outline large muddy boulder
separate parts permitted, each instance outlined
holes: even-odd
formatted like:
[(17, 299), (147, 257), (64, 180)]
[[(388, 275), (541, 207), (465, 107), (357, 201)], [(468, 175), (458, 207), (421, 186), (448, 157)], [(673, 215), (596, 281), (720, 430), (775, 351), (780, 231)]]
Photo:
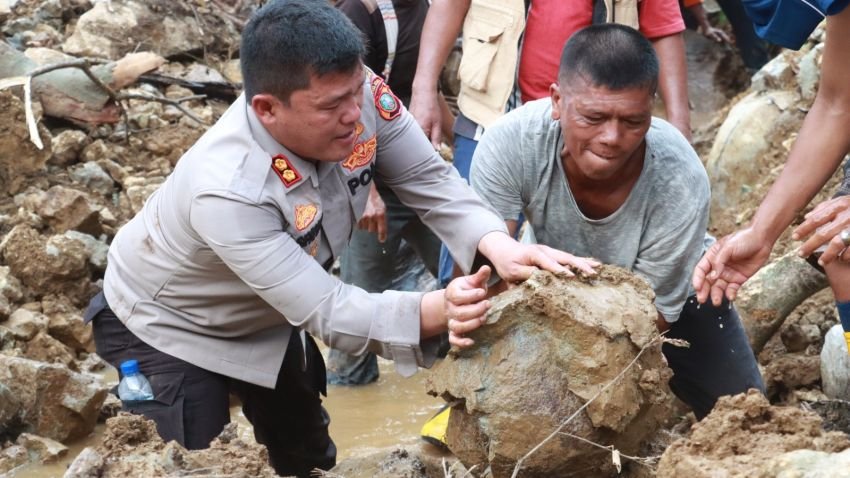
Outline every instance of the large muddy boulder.
[[(510, 476), (517, 462), (573, 416), (561, 432), (523, 461), (521, 476), (598, 476), (612, 471), (610, 453), (574, 439), (568, 433), (606, 446), (611, 444), (626, 454), (635, 454), (641, 442), (659, 428), (671, 410), (672, 396), (667, 387), (668, 370), (663, 363), (659, 346), (649, 345), (656, 334), (654, 295), (648, 284), (625, 270), (606, 265), (593, 277), (567, 278), (540, 272), (521, 285), (495, 297), (485, 325), (469, 336), (477, 342), (473, 347), (452, 353), (434, 369), (427, 381), (428, 392), (456, 404), (450, 416), (447, 434), (448, 446), (468, 468), (485, 469), (490, 466), (494, 477)], [(625, 370), (618, 382), (597, 397), (599, 392)], [(629, 365), (646, 348), (634, 367)]]
[(268, 452), (264, 446), (240, 440), (236, 423), (229, 424), (218, 438), (213, 441), (207, 449), (189, 451), (174, 441), (165, 444), (159, 436), (154, 423), (141, 416), (123, 413), (107, 420), (102, 444), (94, 448), (86, 448), (69, 467), (64, 476), (68, 478), (94, 477), (101, 478), (145, 478), (157, 476), (188, 476), (206, 478), (229, 476), (270, 478), (278, 477), (268, 463)]
[(18, 413), (24, 431), (63, 442), (86, 436), (94, 429), (100, 409), (108, 391), (107, 387), (98, 377), (74, 372), (61, 365), (43, 363), (23, 358), (11, 357), (0, 354), (0, 383), (7, 387), (20, 403), (21, 407)]
[[(676, 441), (662, 455), (657, 472), (659, 478), (758, 477), (786, 476), (779, 474), (764, 473), (765, 464), (770, 462), (783, 453), (805, 449), (832, 453), (850, 448), (850, 440), (846, 434), (839, 432), (827, 432), (822, 429), (820, 417), (814, 413), (791, 407), (772, 406), (765, 397), (754, 389), (745, 394), (720, 398), (712, 412), (705, 419), (694, 426), (690, 437)], [(842, 476), (838, 475), (789, 475), (788, 476)]]

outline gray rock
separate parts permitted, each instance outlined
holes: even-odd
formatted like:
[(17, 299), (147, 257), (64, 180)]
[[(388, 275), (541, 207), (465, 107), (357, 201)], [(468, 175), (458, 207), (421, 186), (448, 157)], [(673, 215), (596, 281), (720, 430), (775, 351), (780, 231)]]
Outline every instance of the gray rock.
[(817, 91), (820, 78), (820, 60), (822, 56), (824, 44), (820, 43), (814, 47), (800, 59), (798, 66), (799, 70), (797, 78), (801, 95), (804, 100), (809, 104), (813, 102)]
[(6, 266), (0, 266), (0, 321), (4, 320), (9, 317), (12, 311), (12, 304), (22, 298), (21, 282), (11, 274), (10, 268)]
[[(431, 450), (424, 450), (419, 447), (392, 447), (378, 450), (365, 456), (352, 457), (341, 461), (330, 472), (337, 476), (342, 476), (350, 478), (436, 478), (470, 476), (466, 474), (467, 470), (456, 458), (450, 456), (446, 457), (437, 455)], [(443, 470), (442, 459), (446, 459), (446, 467), (449, 471), (448, 476)]]
[(105, 196), (110, 196), (114, 193), (115, 187), (115, 183), (110, 175), (105, 172), (102, 167), (95, 162), (90, 161), (73, 167), (69, 170), (71, 178), (75, 181), (89, 189)]
[[(605, 266), (592, 278), (569, 279), (538, 272), (523, 284), (493, 298), (486, 325), (470, 334), (476, 345), (452, 354), (436, 366), (425, 382), (429, 392), (457, 405), (452, 409), (446, 437), (449, 448), (467, 468), (490, 469), (495, 478), (511, 475), (515, 462), (540, 443), (571, 416), (568, 426), (523, 462), (521, 476), (602, 476), (612, 472), (610, 452), (579, 442), (563, 433), (571, 433), (596, 443), (611, 444), (624, 453), (632, 455), (649, 435), (659, 428), (670, 413), (673, 400), (664, 378), (670, 375), (661, 358), (659, 346), (649, 346), (633, 368), (628, 365), (656, 333), (654, 295), (646, 282), (619, 268)], [(625, 370), (621, 379), (601, 396), (595, 394)], [(593, 398), (585, 410), (581, 407)]]
[(77, 456), (68, 468), (64, 475), (64, 478), (100, 478), (104, 467), (104, 457), (92, 447), (87, 447)]
[(22, 465), (29, 463), (29, 454), (25, 447), (18, 445), (13, 445), (0, 451), (0, 474), (6, 475), (5, 473), (9, 472)]
[(831, 328), (824, 338), (824, 344), (820, 356), (821, 375), (823, 392), (831, 399), (850, 400), (850, 360), (842, 326), (838, 324)]
[[(89, 259), (89, 263), (99, 272), (104, 272), (107, 264), (108, 244), (90, 235), (75, 231), (66, 231), (63, 235), (69, 239), (81, 242), (84, 246)], [(111, 213), (107, 209), (103, 209), (98, 213), (102, 221), (104, 217), (108, 220), (111, 218), (114, 222), (114, 217), (111, 217)]]
[(20, 415), (21, 408), (21, 404), (9, 388), (0, 381), (0, 444), (4, 440), (11, 437), (5, 436), (7, 431), (11, 431)]
[(29, 207), (42, 217), (57, 234), (70, 230), (99, 234), (101, 229), (98, 220), (98, 212), (100, 208), (86, 192), (60, 185), (52, 187), (43, 194), (30, 198), (27, 202)]
[(0, 382), (4, 383), (19, 400), (22, 406), (21, 415), (27, 432), (62, 442), (86, 436), (93, 430), (108, 389), (98, 377), (76, 373), (61, 365), (43, 363), (27, 359), (0, 355)]

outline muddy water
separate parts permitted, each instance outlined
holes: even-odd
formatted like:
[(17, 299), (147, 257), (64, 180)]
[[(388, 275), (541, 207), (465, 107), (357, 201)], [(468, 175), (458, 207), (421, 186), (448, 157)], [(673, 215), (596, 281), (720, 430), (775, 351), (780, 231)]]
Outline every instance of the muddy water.
[[(420, 429), (425, 420), (435, 413), (444, 402), (440, 399), (428, 396), (425, 392), (424, 382), (425, 372), (406, 379), (395, 373), (391, 362), (380, 360), (381, 377), (376, 383), (357, 387), (330, 386), (324, 404), (331, 416), (330, 432), (338, 448), (338, 460), (367, 454), (375, 449), (396, 445), (408, 445), (417, 443)], [(56, 464), (23, 467), (10, 474), (9, 478), (51, 478), (62, 477), (67, 466), (84, 447), (98, 445), (104, 426), (99, 424), (94, 433), (84, 440), (70, 445), (67, 457)], [(251, 428), (238, 407), (231, 409), (232, 419), (240, 424), (240, 430), (246, 438), (252, 437)], [(117, 378), (114, 371), (108, 376), (113, 382)]]

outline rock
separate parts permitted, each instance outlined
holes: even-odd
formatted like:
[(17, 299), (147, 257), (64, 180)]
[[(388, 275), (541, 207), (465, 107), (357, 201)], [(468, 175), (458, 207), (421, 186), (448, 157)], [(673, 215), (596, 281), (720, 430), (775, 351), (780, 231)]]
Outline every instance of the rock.
[(824, 396), (812, 401), (807, 401), (806, 406), (820, 416), (823, 421), (823, 428), (827, 431), (839, 431), (850, 435), (850, 401), (835, 399), (830, 399)]
[(842, 326), (838, 324), (831, 328), (826, 335), (823, 348), (820, 355), (820, 369), (822, 380), (822, 387), (825, 394), (830, 398), (850, 401), (850, 360)]
[[(714, 225), (723, 220), (717, 216), (728, 216), (725, 221), (735, 221), (736, 207), (754, 188), (764, 174), (762, 161), (773, 146), (772, 138), (779, 126), (780, 120), (785, 119), (782, 114), (788, 106), (795, 103), (798, 97), (797, 92), (777, 91), (770, 91), (765, 93), (753, 92), (743, 98), (734, 105), (719, 129), (706, 162), (706, 167), (712, 187), (711, 224)], [(752, 118), (760, 118), (754, 122)]]
[(54, 463), (67, 454), (68, 450), (63, 444), (51, 439), (26, 433), (22, 433), (17, 440), (17, 444), (26, 448), (31, 456), (31, 461), (44, 464)]
[(19, 424), (21, 404), (9, 388), (0, 382), (0, 447), (4, 441), (12, 438), (17, 431), (15, 429)]
[(123, 405), (120, 399), (110, 392), (107, 396), (101, 408), (100, 413), (98, 418), (98, 422), (103, 423), (108, 419), (117, 416), (122, 411)]
[(11, 196), (23, 190), (29, 176), (42, 171), (51, 155), (51, 135), (43, 125), (39, 125), (38, 130), (45, 148), (40, 149), (30, 141), (24, 110), (24, 104), (8, 90), (1, 90), (0, 95), (0, 111), (5, 112), (0, 119), (0, 190)]
[(9, 17), (11, 15), (10, 0), (0, 0), (0, 22), (5, 22)]
[(48, 332), (53, 337), (76, 352), (94, 352), (94, 346), (92, 328), (83, 322), (83, 318), (79, 310), (75, 307), (65, 298), (58, 299), (50, 297), (42, 301), (44, 315), (48, 317)]
[(77, 130), (66, 130), (61, 132), (53, 138), (53, 153), (48, 163), (60, 166), (67, 166), (77, 162), (81, 153), (88, 143), (88, 137), (84, 132)]
[(12, 304), (22, 298), (21, 284), (19, 280), (11, 274), (10, 268), (6, 266), (0, 266), (0, 322), (9, 317), (12, 311)]
[[(88, 260), (95, 270), (101, 272), (105, 271), (107, 263), (108, 245), (104, 242), (90, 235), (75, 231), (67, 231), (62, 235), (71, 240), (75, 240), (82, 243), (88, 256)], [(99, 215), (102, 221), (113, 225), (115, 220), (108, 209), (105, 208), (99, 211)]]
[(119, 180), (108, 167), (107, 167), (100, 161), (118, 161), (127, 155), (126, 148), (119, 145), (109, 145), (101, 139), (99, 139), (84, 147), (80, 155), (80, 160), (84, 162), (90, 162), (92, 161), (99, 162), (102, 168), (109, 172), (113, 179)]
[(751, 390), (745, 394), (721, 397), (712, 412), (704, 419), (693, 427), (691, 437), (675, 441), (662, 455), (657, 471), (657, 478), (689, 477), (694, 478), (722, 476), (738, 477), (785, 476), (781, 475), (765, 475), (760, 473), (761, 466), (781, 453), (804, 449), (828, 452), (837, 452), (850, 447), (850, 439), (842, 432), (826, 432), (821, 427), (821, 419), (816, 414), (793, 407), (772, 406), (757, 390)]
[(115, 183), (111, 176), (104, 171), (102, 167), (95, 162), (90, 161), (75, 166), (69, 169), (69, 174), (74, 181), (97, 193), (109, 197), (115, 192)]
[[(449, 448), (467, 468), (490, 469), (494, 477), (510, 476), (518, 459), (537, 446), (570, 416), (572, 421), (562, 431), (597, 443), (614, 446), (625, 454), (634, 454), (643, 440), (658, 429), (671, 411), (672, 397), (663, 378), (672, 375), (663, 364), (659, 346), (649, 346), (656, 333), (654, 295), (648, 284), (625, 270), (605, 265), (596, 276), (571, 279), (540, 272), (521, 285), (493, 298), (486, 325), (469, 335), (477, 345), (452, 354), (436, 366), (425, 383), (430, 394), (442, 396), (447, 402), (457, 402), (450, 415), (447, 439)], [(562, 433), (549, 441), (523, 462), (521, 476), (588, 476), (612, 473), (610, 452), (594, 448)], [(628, 368), (616, 384), (597, 397), (597, 392)], [(633, 368), (628, 365), (645, 346), (644, 353)], [(584, 412), (580, 407), (593, 398)]]
[(4, 474), (11, 471), (20, 466), (29, 463), (29, 454), (24, 447), (18, 445), (14, 445), (0, 451), (0, 474)]
[(781, 390), (791, 390), (816, 384), (820, 379), (820, 358), (816, 355), (807, 355), (803, 353), (791, 353), (777, 357), (766, 366), (763, 376), (768, 396), (773, 397)]
[(122, 413), (106, 421), (106, 428), (101, 445), (93, 449), (86, 449), (69, 467), (66, 478), (90, 477), (107, 478), (137, 478), (159, 476), (187, 476), (211, 478), (215, 476), (241, 476), (263, 478), (277, 477), (268, 462), (268, 453), (264, 446), (242, 442), (235, 430), (236, 424), (227, 425), (220, 438), (213, 441), (208, 449), (188, 451), (174, 441), (165, 444), (156, 432), (155, 424), (142, 416)]
[(33, 360), (46, 363), (62, 364), (73, 370), (77, 368), (74, 363), (75, 357), (74, 351), (53, 337), (46, 333), (39, 333), (31, 340), (21, 346), (23, 357)]
[(99, 208), (87, 193), (79, 190), (58, 185), (52, 187), (43, 194), (31, 199), (32, 203), (28, 205), (47, 222), (54, 232), (60, 233), (70, 230), (99, 234), (101, 229), (97, 220)]
[(0, 355), (0, 383), (5, 384), (20, 401), (22, 406), (21, 415), (26, 432), (32, 433), (62, 442), (83, 437), (91, 433), (96, 423), (102, 404), (107, 393), (107, 387), (95, 376), (79, 374), (61, 365), (43, 363), (27, 359)]
[(29, 226), (20, 225), (14, 227), (0, 243), (0, 253), (14, 275), (38, 298), (52, 294), (63, 294), (70, 298), (76, 305), (80, 306), (88, 301), (92, 294), (88, 266), (89, 259), (84, 243), (59, 234), (46, 239)]
[(79, 454), (69, 466), (63, 478), (101, 478), (101, 471), (105, 465), (103, 456), (91, 447), (87, 447)]
[(831, 453), (809, 450), (797, 450), (785, 453), (771, 458), (763, 465), (759, 471), (758, 477), (809, 477), (814, 478), (818, 477), (845, 478), (850, 477), (850, 449), (837, 453)]
[(1, 325), (11, 331), (16, 340), (27, 341), (32, 339), (39, 333), (47, 330), (48, 320), (43, 314), (22, 308), (18, 308), (9, 318), (10, 319)]
[(799, 71), (797, 75), (797, 79), (801, 96), (804, 100), (810, 104), (813, 102), (816, 95), (820, 78), (820, 66), (824, 44), (820, 43), (814, 47), (801, 58), (798, 64)]
[(113, 59), (117, 59), (127, 53), (134, 51), (151, 51), (165, 57), (202, 49), (205, 43), (213, 39), (205, 37), (204, 31), (193, 16), (190, 10), (186, 11), (174, 2), (159, 0), (148, 0), (144, 2), (129, 1), (97, 2), (94, 7), (79, 18), (74, 32), (65, 42), (62, 48), (67, 53), (77, 56), (90, 56)]
[(124, 180), (124, 186), (126, 195), (128, 200), (127, 205), (130, 209), (128, 216), (132, 216), (139, 212), (150, 195), (157, 190), (165, 179), (162, 177), (129, 177)]
[[(351, 478), (442, 478), (449, 476), (465, 476), (467, 471), (457, 459), (452, 457), (435, 456), (433, 452), (425, 452), (421, 449), (416, 447), (403, 448), (391, 447), (392, 448), (381, 449), (364, 456), (358, 456), (346, 459), (337, 464), (330, 472), (335, 475)], [(446, 468), (450, 471), (447, 476), (443, 467), (442, 460), (446, 459)]]
[(236, 84), (243, 84), (243, 79), (241, 69), (241, 65), (239, 59), (233, 59), (225, 62), (222, 67), (222, 73), (225, 78), (230, 82)]
[(792, 353), (805, 351), (810, 345), (818, 342), (821, 336), (819, 326), (812, 324), (790, 324), (781, 331), (780, 338), (787, 351)]
[[(24, 53), (25, 56), (39, 65), (45, 65), (67, 61), (76, 59), (74, 57), (53, 49), (44, 47), (33, 47), (25, 49)], [(55, 138), (54, 136), (54, 150), (55, 148)], [(69, 132), (73, 130), (65, 130)]]

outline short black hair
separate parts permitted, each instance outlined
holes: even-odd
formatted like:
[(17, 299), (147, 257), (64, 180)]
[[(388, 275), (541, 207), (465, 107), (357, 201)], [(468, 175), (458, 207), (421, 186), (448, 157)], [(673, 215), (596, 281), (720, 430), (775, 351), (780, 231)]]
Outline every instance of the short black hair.
[(240, 60), (245, 92), (248, 99), (259, 93), (272, 94), (287, 103), (292, 92), (309, 87), (311, 74), (322, 76), (329, 73), (350, 72), (361, 64), (365, 49), (361, 34), (344, 14), (335, 8), (326, 0), (271, 0), (254, 14), (243, 30), (240, 51)]
[(593, 85), (614, 90), (621, 90), (631, 88), (646, 88), (654, 94), (658, 85), (659, 62), (652, 44), (640, 33), (631, 27), (615, 24), (600, 24), (587, 27), (575, 33), (565, 44), (561, 57), (558, 79), (560, 84), (566, 84), (577, 77), (581, 77)]

